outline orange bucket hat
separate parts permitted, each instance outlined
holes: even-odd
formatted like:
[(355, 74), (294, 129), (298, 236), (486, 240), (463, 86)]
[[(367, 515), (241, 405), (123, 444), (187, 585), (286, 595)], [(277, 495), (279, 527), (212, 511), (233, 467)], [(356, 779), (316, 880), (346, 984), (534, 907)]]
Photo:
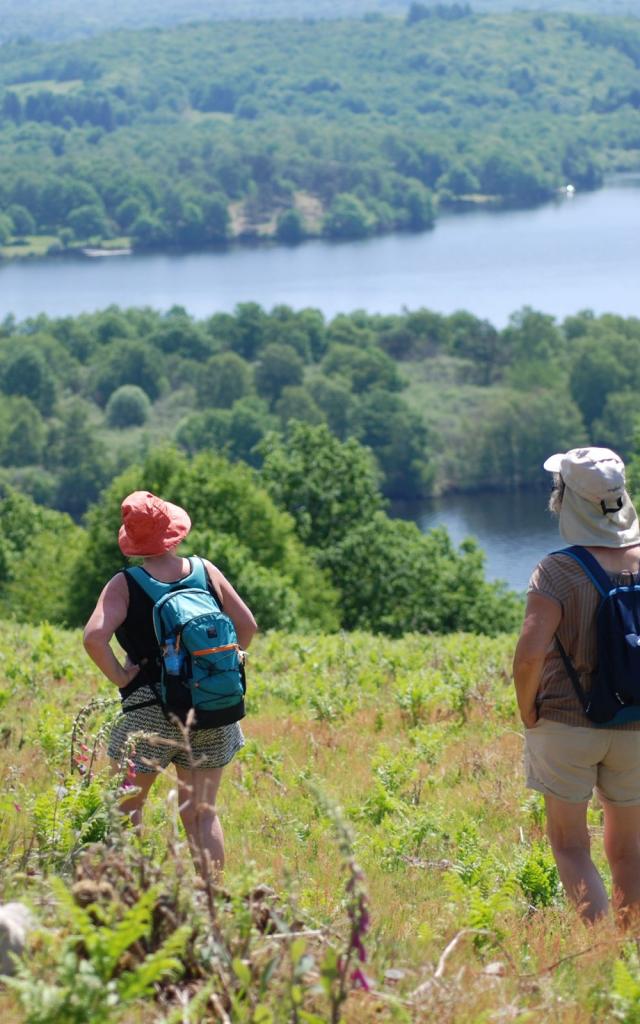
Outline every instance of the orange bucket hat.
[(153, 556), (163, 554), (184, 539), (190, 531), (191, 521), (186, 511), (177, 505), (167, 502), (147, 491), (137, 491), (128, 495), (123, 501), (121, 506), (122, 524), (119, 531), (118, 542), (122, 553), (128, 556)]

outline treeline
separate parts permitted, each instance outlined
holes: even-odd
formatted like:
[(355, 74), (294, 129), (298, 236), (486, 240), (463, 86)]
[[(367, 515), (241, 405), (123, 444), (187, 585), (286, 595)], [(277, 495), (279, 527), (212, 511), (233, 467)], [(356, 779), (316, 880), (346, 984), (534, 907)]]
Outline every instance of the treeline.
[[(51, 42), (90, 36), (113, 29), (138, 29), (151, 26), (164, 27), (196, 21), (252, 19), (311, 19), (364, 18), (368, 20), (390, 14), (405, 16), (408, 7), (432, 7), (438, 4), (408, 4), (406, 0), (141, 0), (133, 6), (128, 0), (93, 0), (89, 8), (84, 0), (28, 0), (18, 5), (11, 0), (0, 0), (0, 42), (26, 36)], [(631, 0), (565, 0), (564, 9), (583, 14), (635, 14), (635, 7)], [(520, 6), (510, 0), (474, 0), (473, 9), (508, 12)], [(557, 10), (557, 0), (536, 0), (535, 10)]]
[(0, 479), (41, 503), (80, 518), (114, 476), (160, 443), (171, 443), (191, 457), (208, 450), (262, 468), (268, 437), (286, 437), (293, 422), (326, 428), (338, 441), (355, 440), (373, 453), (383, 493), (387, 498), (416, 499), (447, 490), (507, 489), (541, 481), (541, 463), (547, 454), (589, 441), (613, 447), (627, 457), (633, 450), (638, 420), (636, 366), (640, 365), (640, 320), (609, 315), (597, 317), (586, 310), (558, 324), (552, 317), (525, 307), (502, 330), (464, 311), (446, 316), (423, 309), (396, 315), (344, 313), (327, 321), (318, 310), (278, 306), (268, 312), (252, 302), (227, 312), (196, 321), (178, 306), (165, 314), (147, 309), (110, 309), (73, 318), (50, 319), (43, 315), (18, 324), (8, 317), (0, 327)]
[(489, 196), (511, 203), (537, 202), (568, 182), (582, 189), (599, 185), (604, 168), (632, 166), (640, 135), (640, 22), (551, 14), (475, 15), (466, 4), (411, 5), (405, 18), (364, 20), (355, 33), (352, 21), (223, 23), (103, 36), (76, 44), (46, 46), (22, 38), (3, 45), (0, 75), (0, 138), (4, 156), (0, 173), (0, 241), (24, 250), (33, 235), (49, 236), (58, 248), (118, 239), (139, 247), (206, 246), (240, 236), (274, 236), (287, 243), (318, 233), (331, 238), (359, 237), (393, 229), (420, 230), (432, 225), (438, 205)]

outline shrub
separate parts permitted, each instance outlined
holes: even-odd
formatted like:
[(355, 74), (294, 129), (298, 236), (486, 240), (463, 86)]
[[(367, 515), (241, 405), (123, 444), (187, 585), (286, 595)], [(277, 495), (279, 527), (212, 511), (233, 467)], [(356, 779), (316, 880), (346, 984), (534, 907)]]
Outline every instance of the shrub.
[(108, 425), (114, 428), (121, 429), (132, 426), (141, 426), (148, 420), (151, 404), (147, 395), (141, 388), (135, 385), (123, 385), (111, 394), (106, 407), (106, 417)]

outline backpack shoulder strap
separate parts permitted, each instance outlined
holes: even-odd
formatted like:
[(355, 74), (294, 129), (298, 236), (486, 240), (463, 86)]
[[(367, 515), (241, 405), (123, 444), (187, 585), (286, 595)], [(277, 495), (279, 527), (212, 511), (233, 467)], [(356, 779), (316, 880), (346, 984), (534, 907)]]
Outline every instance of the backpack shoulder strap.
[(612, 589), (612, 584), (609, 576), (596, 559), (585, 547), (578, 545), (575, 545), (553, 552), (553, 554), (562, 554), (568, 556), (578, 563), (586, 574), (591, 580), (602, 598), (606, 597)]
[(197, 585), (202, 589), (207, 590), (220, 610), (222, 610), (222, 602), (218, 593), (217, 587), (213, 583), (206, 568), (202, 559), (196, 556), (192, 556), (190, 560), (192, 564), (194, 577), (197, 581)]
[(192, 567), (192, 573), (195, 583), (195, 585), (201, 589), (208, 590), (208, 575), (202, 559), (197, 556), (193, 556), (189, 559)]
[(124, 573), (134, 580), (149, 598), (155, 603), (164, 591), (164, 589), (161, 590), (157, 583), (145, 571), (141, 566), (131, 566), (124, 569)]

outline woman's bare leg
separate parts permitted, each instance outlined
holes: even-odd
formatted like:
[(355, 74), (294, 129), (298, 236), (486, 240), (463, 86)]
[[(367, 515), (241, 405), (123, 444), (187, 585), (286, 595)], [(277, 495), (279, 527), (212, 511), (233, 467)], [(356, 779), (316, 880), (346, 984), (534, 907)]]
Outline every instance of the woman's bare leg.
[(179, 788), (180, 815), (185, 828), (196, 868), (203, 877), (212, 873), (215, 877), (223, 870), (225, 857), (223, 832), (216, 808), (216, 799), (224, 768), (204, 769), (189, 769), (176, 766)]
[[(158, 774), (157, 772), (136, 772), (134, 785), (135, 791), (129, 796), (124, 796), (119, 805), (119, 809), (123, 814), (128, 815), (134, 827), (139, 829), (142, 822), (142, 811), (150, 790)], [(111, 767), (114, 774), (122, 774), (122, 767), (117, 761), (111, 760)]]
[(603, 799), (604, 819), (604, 848), (611, 869), (615, 907), (628, 922), (631, 917), (636, 923), (640, 916), (640, 806), (618, 805), (611, 804)]
[(576, 804), (545, 794), (547, 817), (547, 831), (562, 883), (568, 898), (574, 903), (585, 922), (592, 923), (607, 913), (608, 901), (602, 880), (590, 856), (590, 839), (586, 822), (588, 801)]

